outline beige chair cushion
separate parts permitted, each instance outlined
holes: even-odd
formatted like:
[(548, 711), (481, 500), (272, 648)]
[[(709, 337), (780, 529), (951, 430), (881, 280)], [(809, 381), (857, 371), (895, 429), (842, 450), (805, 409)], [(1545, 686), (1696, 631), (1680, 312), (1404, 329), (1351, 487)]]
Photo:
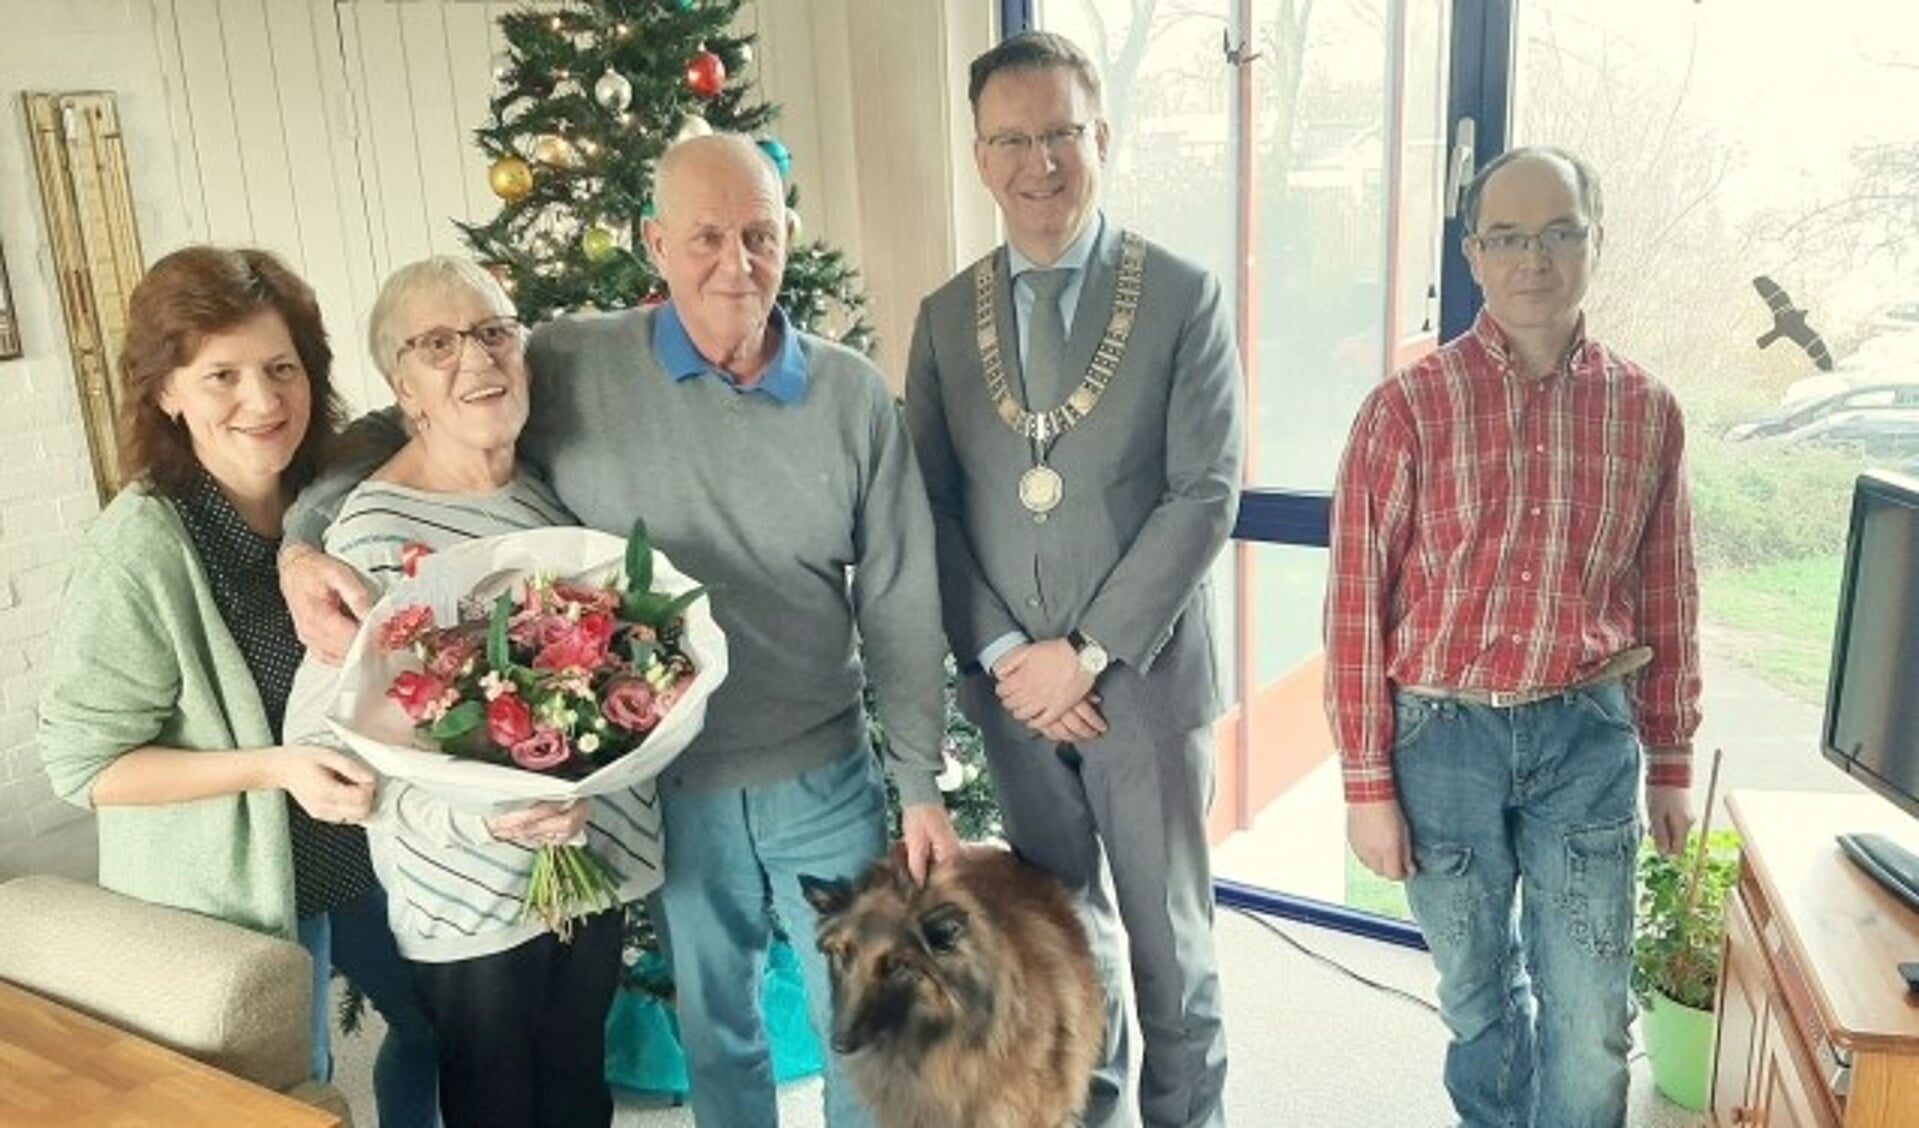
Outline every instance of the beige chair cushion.
[(277, 1091), (293, 1089), (310, 1078), (311, 960), (298, 944), (193, 913), (164, 907), (61, 878), (31, 875), (0, 884), (0, 977), (232, 1074)]

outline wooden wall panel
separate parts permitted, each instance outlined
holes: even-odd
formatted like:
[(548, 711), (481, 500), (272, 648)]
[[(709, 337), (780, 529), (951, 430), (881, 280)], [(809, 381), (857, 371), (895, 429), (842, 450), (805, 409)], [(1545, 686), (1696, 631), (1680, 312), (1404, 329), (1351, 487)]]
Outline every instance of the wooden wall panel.
[(177, 0), (173, 5), (174, 37), (187, 114), (182, 165), (194, 171), (202, 202), (201, 219), (206, 241), (227, 246), (252, 242), (251, 192), (243, 164), (234, 109), (235, 96), (229, 75), (220, 5), (210, 0)]

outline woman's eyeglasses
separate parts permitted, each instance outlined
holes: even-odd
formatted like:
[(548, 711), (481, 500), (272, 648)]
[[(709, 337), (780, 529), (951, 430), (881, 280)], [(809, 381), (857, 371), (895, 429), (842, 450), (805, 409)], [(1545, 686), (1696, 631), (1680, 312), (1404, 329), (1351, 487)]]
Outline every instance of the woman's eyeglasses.
[(418, 353), (423, 361), (433, 368), (448, 369), (457, 366), (466, 338), (472, 338), (488, 355), (498, 358), (519, 345), (522, 325), (515, 317), (499, 317), (480, 321), (464, 330), (441, 327), (432, 328), (403, 341), (397, 356), (404, 356), (410, 352)]

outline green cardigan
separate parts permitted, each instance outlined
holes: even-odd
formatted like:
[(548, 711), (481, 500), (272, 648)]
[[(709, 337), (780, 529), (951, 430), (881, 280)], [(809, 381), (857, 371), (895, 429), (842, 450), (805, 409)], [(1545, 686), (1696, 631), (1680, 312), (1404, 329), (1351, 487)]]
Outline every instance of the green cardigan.
[[(89, 527), (66, 582), (61, 618), (53, 638), (50, 678), (40, 703), (38, 745), (55, 793), (74, 804), (91, 808), (93, 786), (100, 773), (127, 751), (147, 744), (198, 750), (267, 749), (277, 745), (247, 664), (218, 611), (207, 576), (187, 531), (170, 503), (138, 485), (123, 490)], [(145, 900), (201, 913), (289, 939), (295, 935), (294, 881), (286, 794), (278, 790), (265, 790), (173, 804), (98, 809), (99, 884)]]

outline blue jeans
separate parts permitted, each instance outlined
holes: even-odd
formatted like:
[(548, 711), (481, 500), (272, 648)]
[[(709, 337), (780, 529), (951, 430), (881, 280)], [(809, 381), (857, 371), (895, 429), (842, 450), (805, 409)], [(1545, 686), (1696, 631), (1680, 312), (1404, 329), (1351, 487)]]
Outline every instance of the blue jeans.
[(314, 1079), (327, 1082), (332, 1079), (330, 980), (336, 968), (357, 985), (386, 1023), (387, 1031), (375, 1058), (373, 1083), (380, 1125), (396, 1128), (430, 1128), (438, 1124), (438, 1056), (432, 1028), (420, 1002), (410, 967), (401, 956), (389, 928), (384, 891), (377, 888), (329, 912), (300, 919), (297, 936), (312, 958), (314, 969), (312, 1024)]
[(1417, 872), (1407, 883), (1409, 901), (1438, 966), (1441, 1016), (1452, 1034), (1444, 1069), (1448, 1092), (1466, 1128), (1616, 1128), (1624, 1122), (1627, 1092), (1635, 868), (1640, 832), (1637, 802), (1641, 752), (1624, 684), (1611, 682), (1518, 708), (1502, 709), (1396, 693), (1393, 759), (1400, 803), (1410, 828)]
[[(875, 755), (864, 749), (785, 781), (747, 788), (698, 791), (671, 786), (661, 789), (667, 846), (664, 882), (658, 898), (666, 916), (663, 933), (673, 965), (679, 1026), (691, 1083), (690, 1106), (701, 1128), (776, 1128), (779, 1120), (769, 1043), (760, 1008), (760, 986), (772, 932), (766, 907), (768, 894), (802, 964), (813, 1028), (823, 1048), (829, 1041), (831, 988), (827, 966), (814, 941), (816, 915), (801, 894), (800, 875), (853, 880), (885, 850), (884, 792)], [(871, 1128), (872, 1118), (839, 1073), (829, 1051), (824, 1080), (828, 1128)]]

